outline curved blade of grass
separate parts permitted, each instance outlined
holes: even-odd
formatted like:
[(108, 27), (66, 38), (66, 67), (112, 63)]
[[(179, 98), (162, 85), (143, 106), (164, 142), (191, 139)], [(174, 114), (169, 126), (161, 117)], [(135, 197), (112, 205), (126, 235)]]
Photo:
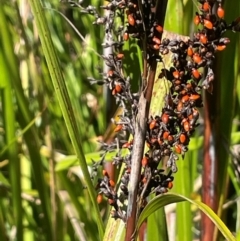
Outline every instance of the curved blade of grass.
[(98, 227), (100, 240), (102, 240), (103, 234), (103, 223), (100, 214), (98, 206), (96, 201), (96, 197), (94, 189), (87, 167), (83, 151), (81, 146), (81, 142), (80, 137), (72, 107), (70, 101), (66, 86), (60, 68), (51, 38), (50, 31), (49, 31), (41, 2), (37, 0), (29, 0), (33, 14), (35, 18), (36, 23), (39, 35), (50, 74), (58, 99), (68, 131), (70, 137), (77, 156), (78, 157), (80, 166), (84, 175), (85, 180), (88, 190), (93, 206), (97, 220)]
[(138, 231), (139, 228), (145, 219), (154, 212), (160, 208), (161, 208), (169, 204), (174, 203), (186, 201), (190, 202), (190, 203), (195, 205), (203, 212), (208, 216), (217, 227), (223, 235), (228, 241), (236, 241), (235, 237), (232, 234), (226, 226), (218, 216), (206, 205), (200, 201), (194, 200), (193, 200), (182, 195), (172, 193), (168, 193), (166, 194), (157, 196), (149, 202), (142, 212), (138, 220), (136, 230)]

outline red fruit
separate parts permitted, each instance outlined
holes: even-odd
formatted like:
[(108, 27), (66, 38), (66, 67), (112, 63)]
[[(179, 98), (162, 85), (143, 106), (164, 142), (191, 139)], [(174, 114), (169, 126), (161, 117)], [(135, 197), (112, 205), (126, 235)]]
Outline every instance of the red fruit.
[(135, 20), (132, 14), (128, 14), (128, 23), (132, 26), (136, 25), (135, 24)]
[(114, 187), (115, 186), (115, 182), (114, 181), (110, 179), (109, 181), (109, 185), (112, 187)]
[(199, 25), (200, 21), (200, 18), (198, 14), (194, 17), (194, 23), (195, 25)]
[(185, 103), (189, 100), (189, 96), (188, 95), (184, 95), (181, 100), (183, 102), (181, 103)]
[(160, 45), (161, 42), (160, 39), (154, 36), (152, 40), (153, 42), (159, 45)]
[(189, 98), (191, 100), (195, 100), (193, 101), (200, 99), (201, 95), (200, 97), (200, 94), (191, 94)]
[(212, 22), (206, 19), (204, 19), (204, 27), (208, 28), (209, 29), (213, 29), (213, 26)]
[(124, 125), (118, 124), (114, 130), (114, 132), (120, 132), (118, 131), (122, 130), (123, 126)]
[(205, 34), (200, 34), (200, 42), (203, 44), (207, 44), (208, 40)]
[(115, 93), (120, 93), (122, 90), (122, 86), (120, 84), (116, 84), (115, 87)]
[(180, 143), (185, 144), (187, 140), (187, 139), (186, 135), (182, 133), (181, 135), (180, 133), (179, 139)]
[(169, 120), (169, 115), (165, 113), (163, 113), (161, 118), (163, 123), (167, 124)]
[(211, 7), (209, 3), (208, 2), (204, 2), (203, 6), (202, 4), (202, 9), (205, 11), (209, 11)]
[(195, 79), (199, 79), (201, 76), (198, 70), (194, 68), (192, 70), (192, 75)]
[(123, 36), (124, 41), (127, 41), (129, 39), (129, 35), (126, 31)]
[(105, 176), (109, 177), (108, 173), (104, 168), (102, 171), (103, 176)]
[(111, 77), (114, 75), (114, 71), (113, 70), (109, 70), (107, 74), (110, 78)]
[(178, 79), (180, 76), (179, 70), (178, 72), (177, 70), (173, 72), (173, 77), (176, 79)]
[(162, 33), (163, 31), (163, 27), (159, 25), (156, 25), (155, 28), (157, 32)]
[(152, 46), (154, 48), (152, 49), (159, 50), (160, 46), (159, 44), (156, 44)]
[(185, 121), (183, 125), (185, 131), (188, 132), (190, 129), (190, 125), (188, 121)]
[(170, 132), (166, 131), (163, 133), (163, 139), (166, 140), (168, 139), (169, 133)]
[(193, 56), (193, 61), (198, 64), (202, 61), (202, 59), (199, 54), (195, 53)]
[(193, 56), (193, 50), (191, 46), (189, 47), (188, 47), (187, 51), (187, 55), (191, 57)]
[(182, 151), (181, 145), (177, 145), (179, 144), (175, 145), (175, 151), (177, 154), (181, 154), (181, 149)]
[(155, 127), (157, 122), (155, 121), (157, 120), (152, 120), (149, 125), (150, 130), (154, 129), (154, 127)]
[(117, 55), (117, 59), (122, 59), (124, 56), (124, 54), (122, 53), (118, 53)]
[(103, 198), (104, 197), (100, 194), (98, 194), (97, 197), (97, 203), (100, 204), (102, 202)]
[(217, 14), (219, 18), (224, 18), (225, 13), (223, 7), (222, 9), (221, 4), (219, 4), (219, 6), (217, 10)]
[(226, 48), (226, 45), (220, 45), (216, 46), (215, 50), (222, 51)]
[(143, 157), (141, 164), (142, 164), (142, 167), (146, 167), (148, 164), (148, 158), (147, 157)]
[(168, 182), (168, 189), (172, 189), (173, 187), (173, 182)]

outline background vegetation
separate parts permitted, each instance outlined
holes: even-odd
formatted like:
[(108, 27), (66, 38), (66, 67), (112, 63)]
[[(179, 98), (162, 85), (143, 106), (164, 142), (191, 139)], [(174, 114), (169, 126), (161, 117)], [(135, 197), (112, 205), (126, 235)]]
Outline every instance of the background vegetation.
[[(97, 216), (93, 210), (88, 192), (84, 187), (84, 178), (78, 164), (48, 70), (29, 2), (24, 0), (10, 1), (0, 0), (0, 82), (1, 94), (0, 117), (0, 217), (0, 240), (59, 240), (99, 240), (97, 225)], [(42, 2), (45, 8), (44, 12), (68, 91), (81, 138), (81, 146), (86, 157), (87, 163), (91, 166), (93, 160), (99, 160), (97, 138), (109, 138), (106, 132), (110, 118), (116, 107), (111, 105), (104, 89), (90, 84), (86, 77), (100, 78), (99, 72), (102, 68), (102, 61), (92, 49), (102, 55), (103, 29), (98, 26), (93, 26), (91, 17), (81, 13), (80, 9), (71, 7), (69, 3), (54, 0)], [(217, 188), (219, 192), (220, 208), (218, 212), (231, 231), (235, 233), (240, 241), (240, 211), (239, 150), (240, 136), (239, 129), (240, 87), (239, 82), (240, 76), (239, 49), (240, 45), (239, 34), (227, 33), (232, 42), (225, 51), (218, 54), (215, 69), (217, 76), (213, 97), (216, 101), (216, 128), (218, 135), (217, 151), (218, 173)], [(185, 160), (178, 162), (179, 172), (175, 175), (174, 192), (199, 200), (201, 194), (202, 180), (201, 176), (204, 169), (203, 152), (204, 115), (202, 115), (197, 133), (191, 141)], [(191, 240), (200, 238), (200, 212), (187, 202), (176, 206), (167, 207), (167, 225), (169, 233), (169, 240)], [(196, 2), (191, 0), (181, 1), (169, 1), (165, 29), (186, 35), (191, 34), (194, 28), (192, 20), (196, 10)], [(225, 10), (227, 23), (240, 15), (240, 4), (236, 1), (226, 2)], [(160, 240), (158, 214), (149, 218), (149, 240)], [(104, 201), (100, 206), (103, 223), (107, 223), (109, 209)], [(60, 11), (67, 17), (84, 37), (84, 42), (66, 20), (56, 10)], [(86, 5), (91, 4), (98, 7), (104, 3), (98, 1), (86, 2)]]

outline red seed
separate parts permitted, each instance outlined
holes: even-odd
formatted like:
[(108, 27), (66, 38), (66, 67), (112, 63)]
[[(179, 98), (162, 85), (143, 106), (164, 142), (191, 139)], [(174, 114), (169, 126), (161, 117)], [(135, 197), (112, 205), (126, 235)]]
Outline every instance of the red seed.
[(173, 182), (168, 182), (168, 189), (172, 189), (173, 187)]
[(172, 142), (174, 139), (172, 135), (169, 135), (168, 138), (168, 142)]
[(114, 181), (110, 179), (109, 181), (109, 185), (112, 187), (114, 187), (115, 186), (115, 182)]
[(133, 143), (133, 140), (132, 140), (128, 142), (127, 142), (121, 146), (123, 147), (121, 148), (130, 148)]
[(191, 46), (189, 47), (188, 47), (187, 51), (187, 55), (191, 57), (192, 57), (193, 53), (193, 50)]
[(161, 42), (160, 39), (154, 36), (152, 40), (153, 42), (159, 45), (160, 45)]
[(102, 202), (103, 198), (104, 197), (100, 194), (98, 194), (97, 197), (97, 203), (100, 204)]
[(181, 154), (181, 149), (182, 151), (181, 146), (182, 145), (177, 145), (179, 144), (175, 145), (175, 151), (177, 154)]
[(110, 78), (111, 77), (114, 75), (114, 71), (113, 70), (109, 70), (107, 74)]
[(146, 167), (148, 164), (148, 158), (147, 157), (143, 157), (142, 162), (141, 160), (142, 167)]
[(103, 176), (105, 176), (109, 177), (108, 173), (104, 168), (102, 171)]
[(188, 95), (184, 95), (181, 100), (183, 102), (181, 103), (185, 103), (189, 100), (189, 96)]
[(198, 64), (202, 61), (202, 58), (198, 55), (200, 54), (195, 53), (193, 56), (193, 61)]
[(152, 46), (154, 48), (152, 49), (159, 50), (160, 46), (159, 44), (156, 44)]
[(166, 140), (167, 140), (168, 137), (170, 133), (167, 131), (166, 130), (163, 134), (163, 139)]
[(218, 47), (217, 45), (215, 49), (219, 51), (223, 51), (226, 47), (226, 45), (218, 45)]
[(202, 9), (205, 11), (209, 11), (211, 7), (209, 3), (208, 2), (204, 2), (203, 6), (202, 4)]
[(198, 14), (194, 17), (194, 23), (195, 25), (199, 25), (200, 21), (200, 18)]
[(200, 42), (203, 44), (207, 44), (208, 40), (205, 34), (200, 34)]
[(157, 120), (152, 120), (149, 125), (150, 130), (151, 130), (155, 127), (157, 122), (155, 121)]
[(115, 93), (120, 93), (122, 90), (122, 86), (119, 84), (115, 84)]
[(192, 76), (196, 79), (198, 80), (201, 76), (198, 70), (194, 68), (192, 70)]
[(163, 31), (163, 27), (159, 25), (156, 25), (155, 28), (157, 32), (162, 33)]
[(128, 23), (132, 26), (136, 25), (135, 24), (135, 20), (132, 14), (128, 14)]
[(178, 72), (177, 70), (173, 72), (173, 77), (176, 79), (178, 79), (180, 76), (179, 70)]
[(213, 25), (211, 21), (204, 19), (204, 27), (208, 28), (209, 29), (213, 29)]
[(179, 139), (180, 143), (185, 144), (185, 143), (187, 140), (187, 138), (185, 134), (180, 134), (180, 135)]
[(116, 202), (112, 199), (108, 199), (108, 203), (111, 205), (112, 205)]
[(157, 139), (155, 138), (151, 138), (151, 142), (150, 140), (151, 144), (155, 144), (157, 141)]
[(201, 95), (200, 97), (200, 94), (191, 94), (189, 98), (191, 100), (195, 100), (193, 101), (200, 99)]
[(163, 123), (167, 124), (169, 120), (169, 115), (165, 113), (163, 113), (161, 118)]
[(145, 184), (147, 182), (147, 178), (145, 177), (143, 177), (142, 182), (143, 183)]
[(122, 59), (124, 56), (124, 54), (122, 53), (118, 53), (117, 56), (118, 59)]
[(219, 6), (217, 10), (217, 14), (219, 18), (224, 18), (225, 13), (223, 7), (222, 9), (221, 4), (219, 4)]
[(183, 125), (185, 131), (188, 132), (190, 129), (190, 125), (188, 121), (185, 121)]
[(123, 125), (119, 124), (119, 126), (118, 124), (114, 130), (114, 132), (119, 132), (121, 129), (122, 131)]
[(183, 107), (183, 103), (180, 99), (177, 106), (177, 110), (179, 113), (182, 109)]
[(126, 31), (123, 36), (124, 41), (127, 41), (129, 39), (129, 35)]

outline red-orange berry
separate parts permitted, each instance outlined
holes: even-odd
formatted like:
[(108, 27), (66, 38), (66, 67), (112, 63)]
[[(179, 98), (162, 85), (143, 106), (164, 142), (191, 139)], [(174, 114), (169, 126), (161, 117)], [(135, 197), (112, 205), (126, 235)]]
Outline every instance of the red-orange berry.
[(124, 125), (118, 124), (114, 130), (114, 132), (120, 132), (118, 131), (122, 130), (123, 126)]
[(102, 194), (98, 194), (97, 197), (97, 203), (100, 204), (102, 202), (103, 198)]
[(157, 32), (162, 33), (163, 31), (163, 27), (159, 25), (156, 25), (155, 28)]
[(173, 182), (168, 182), (168, 189), (172, 189), (173, 187)]
[(187, 51), (187, 55), (191, 57), (193, 56), (193, 50), (191, 46), (189, 47), (188, 47)]
[(212, 22), (206, 19), (204, 19), (204, 27), (208, 28), (209, 29), (213, 29), (213, 26)]
[(198, 80), (201, 76), (198, 70), (194, 68), (192, 70), (192, 76), (196, 79)]
[(132, 14), (128, 14), (128, 23), (132, 26), (136, 25), (135, 24), (135, 20)]
[(165, 113), (163, 113), (161, 118), (163, 123), (167, 124), (169, 120), (169, 115)]
[(204, 2), (202, 6), (202, 9), (205, 11), (209, 11), (211, 7), (209, 3), (208, 2)]
[(154, 36), (152, 40), (153, 42), (159, 45), (160, 45), (161, 42), (160, 39)]
[(151, 130), (155, 128), (157, 122), (155, 121), (157, 120), (152, 120), (149, 125), (149, 129)]
[(219, 45), (217, 46), (216, 46), (215, 50), (219, 51), (223, 51), (226, 47), (226, 45)]
[(180, 143), (185, 144), (187, 140), (187, 139), (186, 135), (182, 133), (181, 135), (180, 133), (179, 139)]
[(115, 182), (114, 181), (110, 179), (109, 181), (109, 185), (112, 187), (114, 187), (115, 186)]
[(219, 18), (224, 18), (225, 13), (223, 7), (222, 9), (221, 4), (219, 4), (219, 6), (217, 10), (217, 14)]
[(178, 72), (177, 70), (173, 72), (173, 77), (176, 79), (178, 79), (180, 76), (179, 70)]
[(199, 25), (200, 21), (200, 18), (198, 14), (194, 17), (194, 23), (195, 25)]
[(129, 35), (126, 31), (123, 36), (124, 41), (127, 41), (129, 39)]
[(200, 42), (203, 44), (207, 44), (208, 40), (205, 34), (200, 34)]
[(102, 171), (103, 176), (105, 176), (109, 177), (108, 173), (104, 168)]
[(148, 164), (148, 158), (147, 157), (143, 157), (141, 162), (142, 166), (142, 167), (146, 167)]

